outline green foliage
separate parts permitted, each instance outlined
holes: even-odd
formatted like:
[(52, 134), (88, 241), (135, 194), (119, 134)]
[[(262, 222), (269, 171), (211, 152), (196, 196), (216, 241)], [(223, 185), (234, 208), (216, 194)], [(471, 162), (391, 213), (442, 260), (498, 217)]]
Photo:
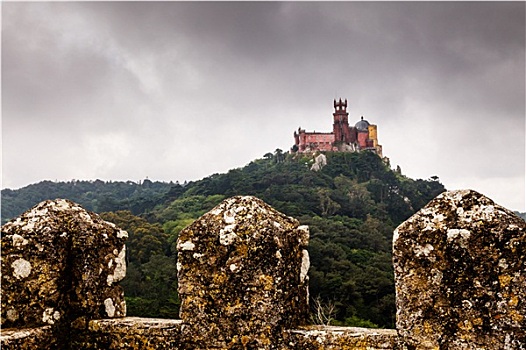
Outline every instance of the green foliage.
[(175, 250), (172, 248), (173, 240), (170, 235), (166, 233), (162, 226), (158, 223), (151, 224), (142, 218), (135, 216), (130, 211), (119, 211), (100, 214), (103, 219), (114, 223), (128, 232), (127, 249), (127, 259), (128, 263), (126, 276), (122, 282), (126, 298), (128, 315), (133, 316), (162, 317), (177, 318), (179, 306), (177, 291), (177, 278)]
[(129, 211), (119, 211), (115, 212), (101, 213), (101, 217), (105, 220), (113, 223), (128, 232), (128, 238), (126, 242), (127, 248), (127, 258), (129, 262), (143, 264), (149, 261), (152, 255), (164, 255), (170, 253), (168, 244), (167, 244), (169, 236), (165, 233), (161, 225), (158, 223), (151, 224), (144, 219), (134, 215)]
[(334, 320), (331, 324), (331, 325), (338, 326), (355, 327), (370, 328), (379, 328), (379, 326), (369, 320), (365, 320), (360, 318), (356, 316), (352, 316), (347, 318), (343, 321)]
[(233, 169), (224, 174), (215, 174), (184, 186), (146, 181), (140, 185), (132, 182), (90, 182), (74, 181), (67, 183), (42, 182), (16, 191), (2, 190), (2, 220), (15, 216), (42, 200), (59, 197), (68, 198), (95, 212), (112, 211), (101, 215), (106, 220), (111, 221), (129, 232), (127, 248), (129, 262), (127, 276), (122, 282), (127, 300), (129, 315), (157, 317), (176, 317), (179, 305), (177, 294), (175, 242), (181, 230), (226, 198), (236, 195), (253, 195), (260, 198), (281, 212), (297, 218), (303, 224), (309, 225), (311, 234), (309, 250), (311, 260), (310, 279), (310, 295), (315, 295), (334, 306), (334, 324), (371, 327), (393, 327), (395, 316), (393, 272), (391, 258), (391, 243), (393, 229), (445, 189), (435, 176), (427, 180), (412, 180), (393, 170), (377, 155), (370, 152), (348, 153), (326, 153), (328, 163), (320, 172), (309, 171), (313, 157), (303, 154), (289, 154), (277, 149), (253, 161), (243, 168)]
[(221, 202), (226, 196), (219, 194), (205, 196), (203, 195), (197, 195), (189, 196), (185, 195), (182, 197), (173, 201), (166, 206), (160, 205), (153, 211), (157, 221), (164, 222), (176, 220), (194, 219), (195, 220)]
[(132, 263), (128, 265), (127, 275), (121, 283), (124, 289), (127, 305), (127, 315), (132, 316), (172, 318), (178, 318), (179, 307), (180, 305), (177, 292), (177, 287), (175, 259), (162, 255), (154, 255), (147, 263), (140, 265)]
[(123, 210), (128, 210), (137, 215), (150, 211), (157, 204), (164, 201), (170, 190), (174, 192), (180, 186), (172, 183), (154, 182), (147, 180), (138, 183), (130, 181), (124, 182), (84, 181), (72, 180), (68, 182), (61, 182), (43, 181), (17, 190), (5, 189), (1, 190), (2, 200), (2, 209), (1, 218), (2, 224), (15, 217), (42, 201), (57, 198), (69, 199), (81, 205), (88, 210), (96, 212), (101, 212)]

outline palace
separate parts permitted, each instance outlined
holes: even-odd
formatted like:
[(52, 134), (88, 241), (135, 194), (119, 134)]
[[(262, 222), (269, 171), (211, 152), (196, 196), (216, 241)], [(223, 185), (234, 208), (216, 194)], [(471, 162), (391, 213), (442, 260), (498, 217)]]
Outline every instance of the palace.
[(317, 151), (353, 152), (363, 150), (373, 151), (382, 157), (382, 146), (378, 144), (377, 129), (377, 125), (371, 124), (362, 117), (354, 126), (350, 126), (348, 121), (347, 100), (342, 101), (340, 97), (339, 101), (334, 100), (333, 127), (333, 132), (307, 132), (300, 127), (294, 134), (295, 143), (292, 149), (293, 152), (306, 153), (311, 153)]

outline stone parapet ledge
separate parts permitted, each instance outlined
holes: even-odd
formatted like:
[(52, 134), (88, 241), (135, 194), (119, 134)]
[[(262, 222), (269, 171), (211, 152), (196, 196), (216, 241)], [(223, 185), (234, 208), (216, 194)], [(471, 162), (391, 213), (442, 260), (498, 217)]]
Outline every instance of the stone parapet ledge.
[(292, 350), (358, 350), (391, 350), (395, 349), (398, 342), (398, 336), (396, 330), (388, 329), (375, 329), (348, 327), (324, 326), (305, 326), (300, 328), (286, 331), (288, 334), (283, 349)]
[(0, 348), (3, 350), (43, 350), (57, 348), (57, 340), (51, 325), (32, 328), (16, 328), (0, 329)]
[(180, 339), (182, 324), (182, 320), (132, 317), (127, 317), (118, 319), (107, 319), (93, 320), (89, 321), (87, 329), (77, 331), (78, 336), (71, 340), (71, 349), (98, 349), (102, 350), (125, 349), (145, 349), (152, 350), (175, 349), (184, 349)]
[[(90, 320), (86, 329), (74, 329), (70, 337), (69, 349), (111, 350), (122, 349), (133, 350), (160, 350), (171, 349), (180, 350), (195, 349), (181, 338), (181, 332), (184, 325), (182, 320), (131, 317), (126, 318)], [(320, 326), (305, 326), (294, 330), (285, 330), (284, 341), (278, 344), (270, 344), (260, 349), (293, 350), (394, 350), (398, 338), (395, 330), (385, 329), (372, 329), (348, 327)], [(37, 350), (52, 349), (57, 347), (51, 326), (45, 326), (36, 328), (20, 329), (3, 329), (0, 338), (1, 349), (18, 350)], [(216, 347), (205, 347), (201, 349), (221, 349)]]

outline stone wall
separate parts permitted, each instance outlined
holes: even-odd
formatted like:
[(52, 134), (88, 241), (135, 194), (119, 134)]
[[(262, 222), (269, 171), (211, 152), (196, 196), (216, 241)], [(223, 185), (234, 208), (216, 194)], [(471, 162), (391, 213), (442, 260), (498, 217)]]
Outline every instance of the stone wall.
[(9, 329), (2, 328), (0, 336), (0, 348), (6, 350), (36, 350), (59, 349), (67, 348), (67, 344), (64, 344), (58, 336), (51, 325), (32, 328), (7, 328)]
[(323, 151), (331, 151), (335, 150), (334, 145), (335, 137), (333, 132), (307, 132), (303, 129), (298, 129), (298, 133), (294, 132), (295, 141), (295, 145), (297, 146), (300, 153), (306, 152)]
[[(197, 347), (182, 340), (182, 329), (184, 325), (182, 320), (153, 319), (132, 317), (125, 318), (93, 320), (88, 323), (88, 327), (83, 330), (77, 330), (61, 341), (67, 343), (69, 349), (114, 350), (122, 349), (133, 350), (168, 350), (222, 349), (215, 347)], [(285, 331), (281, 342), (258, 347), (240, 345), (233, 348), (241, 349), (314, 350), (387, 350), (396, 349), (398, 338), (395, 330), (357, 328), (349, 327), (317, 326), (304, 326), (297, 329)], [(2, 349), (17, 350), (34, 350), (57, 349), (57, 339), (53, 337), (50, 326), (36, 328), (3, 330), (0, 339)]]
[(372, 329), (348, 327), (320, 326), (309, 326), (287, 331), (288, 335), (285, 341), (280, 348), (285, 350), (339, 350), (343, 349), (348, 350), (389, 350), (396, 349), (398, 341), (398, 337), (395, 330), (385, 329)]
[(228, 199), (181, 232), (178, 243), (179, 259), (179, 292), (181, 296), (181, 320), (166, 320), (125, 317), (125, 306), (117, 283), (124, 275), (124, 232), (68, 201), (60, 200), (44, 202), (2, 227), (2, 330), (0, 341), (1, 349), (208, 349), (359, 350), (496, 349), (517, 350), (525, 349), (526, 309), (526, 222), (474, 191), (454, 191), (442, 194), (396, 229), (393, 241), (397, 306), (397, 330), (385, 330), (305, 325), (308, 311), (308, 252), (308, 228), (280, 213), (255, 197), (235, 197)]
[(105, 349), (109, 350), (116, 349), (132, 349), (137, 350), (142, 349), (147, 350), (154, 349), (158, 350), (173, 349), (183, 349), (183, 343), (181, 339), (181, 332), (183, 324), (181, 320), (157, 319), (133, 317), (127, 317), (116, 319), (102, 319), (89, 321), (87, 328), (76, 330), (77, 336), (71, 339), (71, 349), (95, 349), (100, 350)]

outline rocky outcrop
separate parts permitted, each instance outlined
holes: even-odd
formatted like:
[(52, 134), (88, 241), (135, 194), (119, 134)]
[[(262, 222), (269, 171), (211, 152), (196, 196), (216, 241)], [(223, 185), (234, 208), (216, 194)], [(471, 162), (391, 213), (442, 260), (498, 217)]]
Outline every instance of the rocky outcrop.
[(526, 348), (526, 248), (526, 223), (510, 211), (496, 204), (485, 196), (470, 190), (444, 192), (395, 230), (393, 243), (397, 312), (397, 327), (405, 349), (504, 349), (517, 350)]
[(314, 157), (314, 162), (310, 169), (312, 171), (320, 171), (323, 167), (327, 165), (327, 160), (326, 156), (322, 153), (320, 153), (320, 154)]
[(298, 221), (280, 213), (259, 199), (248, 196), (237, 196), (224, 201), (180, 233), (178, 240), (178, 276), (181, 304), (180, 315), (184, 322), (183, 339), (188, 348), (232, 349), (255, 348), (270, 349), (271, 345), (280, 343), (283, 331), (305, 323), (308, 313), (308, 275), (309, 261), (307, 249), (309, 235), (307, 226), (299, 226)]
[(120, 317), (125, 316), (126, 310), (122, 288), (115, 284), (124, 277), (126, 271), (124, 242), (127, 236), (126, 232), (99, 218), (96, 214), (88, 212), (76, 204), (67, 200), (58, 199), (53, 201), (44, 201), (2, 227), (2, 268), (1, 328), (18, 327), (31, 327), (50, 325), (55, 329), (65, 331), (58, 325), (83, 324), (90, 319)]

